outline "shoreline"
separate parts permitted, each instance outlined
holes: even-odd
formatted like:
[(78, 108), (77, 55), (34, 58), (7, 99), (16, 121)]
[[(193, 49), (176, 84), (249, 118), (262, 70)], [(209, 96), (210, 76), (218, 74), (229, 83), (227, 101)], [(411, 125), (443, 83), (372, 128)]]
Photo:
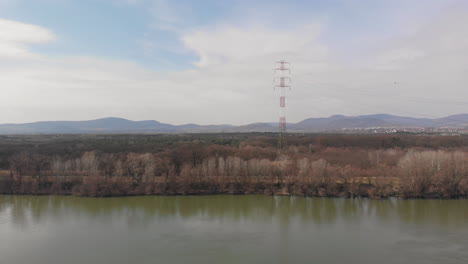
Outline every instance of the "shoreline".
[(227, 193), (205, 194), (137, 194), (133, 195), (109, 196), (79, 196), (71, 194), (8, 194), (0, 193), (0, 197), (16, 196), (20, 196), (41, 197), (63, 197), (86, 198), (101, 198), (105, 199), (118, 198), (146, 197), (194, 197), (229, 196), (261, 196), (284, 197), (316, 198), (331, 199), (341, 199), (352, 200), (356, 199), (373, 200), (383, 200), (381, 201), (390, 200), (430, 200), (434, 201), (438, 200), (443, 201), (449, 201), (468, 200), (468, 196), (453, 198), (424, 197), (409, 197), (393, 196), (382, 198), (365, 197), (357, 196), (353, 197), (339, 196), (308, 196), (289, 194), (258, 194), (254, 193), (244, 194), (231, 194)]
[(467, 199), (468, 195), (448, 195), (429, 191), (422, 195), (417, 195), (413, 193), (403, 193), (402, 187), (395, 183), (399, 179), (385, 179), (386, 184), (378, 183), (370, 183), (373, 179), (351, 179), (346, 182), (337, 180), (332, 182), (323, 182), (298, 181), (297, 177), (287, 177), (280, 179), (280, 183), (272, 181), (272, 177), (265, 177), (261, 179), (249, 179), (238, 177), (211, 177), (211, 179), (194, 181), (185, 177), (175, 177), (179, 179), (168, 179), (164, 177), (156, 177), (150, 181), (136, 183), (125, 177), (111, 177), (95, 176), (67, 177), (51, 176), (40, 179), (28, 176), (20, 177), (0, 177), (0, 195), (21, 195), (48, 196), (52, 195), (82, 197), (124, 197), (147, 196), (205, 196), (228, 195), (256, 195), (279, 196), (314, 197), (322, 198), (369, 199), (383, 200), (390, 199), (418, 199), (454, 200)]

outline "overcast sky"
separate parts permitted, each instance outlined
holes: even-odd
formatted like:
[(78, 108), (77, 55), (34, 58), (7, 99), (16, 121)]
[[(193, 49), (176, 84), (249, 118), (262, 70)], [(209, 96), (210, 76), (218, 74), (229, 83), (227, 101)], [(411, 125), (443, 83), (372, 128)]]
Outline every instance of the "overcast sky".
[(468, 112), (468, 1), (462, 0), (300, 0), (291, 1), (207, 0), (0, 0), (0, 123), (18, 123), (43, 120), (85, 120), (112, 116), (138, 120), (154, 120), (175, 124), (191, 123), (208, 124), (242, 124), (277, 120), (279, 99), (272, 87), (274, 62), (284, 58), (292, 63), (292, 90), (287, 93), (287, 122), (297, 122), (310, 117), (324, 117), (337, 114), (350, 115), (385, 113), (418, 117), (435, 117)]

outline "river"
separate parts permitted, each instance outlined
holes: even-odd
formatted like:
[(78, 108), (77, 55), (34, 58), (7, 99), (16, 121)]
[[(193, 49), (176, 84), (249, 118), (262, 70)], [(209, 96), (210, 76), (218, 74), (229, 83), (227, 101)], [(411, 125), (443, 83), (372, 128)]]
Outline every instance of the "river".
[(75, 264), (162, 263), (377, 263), (381, 264), (392, 263), (468, 263), (468, 200), (379, 200), (355, 199), (312, 198), (277, 196), (167, 196), (112, 198), (92, 198), (45, 196), (0, 196), (0, 263), (11, 264), (33, 263), (38, 264)]

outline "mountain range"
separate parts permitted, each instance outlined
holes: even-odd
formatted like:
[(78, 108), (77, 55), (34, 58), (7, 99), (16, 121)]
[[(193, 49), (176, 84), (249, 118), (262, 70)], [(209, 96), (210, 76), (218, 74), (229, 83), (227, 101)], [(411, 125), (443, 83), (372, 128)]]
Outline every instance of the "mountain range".
[[(229, 125), (201, 125), (193, 124), (175, 125), (158, 122), (153, 120), (137, 121), (133, 121), (121, 118), (110, 117), (100, 119), (84, 121), (45, 121), (29, 123), (15, 124), (0, 124), (0, 134), (60, 134), (103, 133), (204, 133), (227, 132), (273, 132), (277, 131), (278, 123), (253, 123), (239, 126)], [(384, 114), (377, 114), (373, 115), (350, 116), (336, 115), (324, 118), (309, 118), (297, 123), (292, 123), (288, 124), (288, 132), (330, 132), (348, 129), (391, 128), (463, 128), (468, 127), (468, 114), (462, 114), (433, 119), (427, 118), (422, 118), (406, 117)]]

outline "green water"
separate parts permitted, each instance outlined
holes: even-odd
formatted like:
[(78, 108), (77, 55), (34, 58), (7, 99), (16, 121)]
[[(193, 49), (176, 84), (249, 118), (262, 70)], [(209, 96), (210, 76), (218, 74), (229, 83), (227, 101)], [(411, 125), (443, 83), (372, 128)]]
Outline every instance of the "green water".
[(363, 200), (257, 196), (140, 197), (118, 198), (100, 198), (9, 196), (0, 196), (0, 264), (18, 264), (131, 263), (410, 263), (468, 263), (468, 200)]

